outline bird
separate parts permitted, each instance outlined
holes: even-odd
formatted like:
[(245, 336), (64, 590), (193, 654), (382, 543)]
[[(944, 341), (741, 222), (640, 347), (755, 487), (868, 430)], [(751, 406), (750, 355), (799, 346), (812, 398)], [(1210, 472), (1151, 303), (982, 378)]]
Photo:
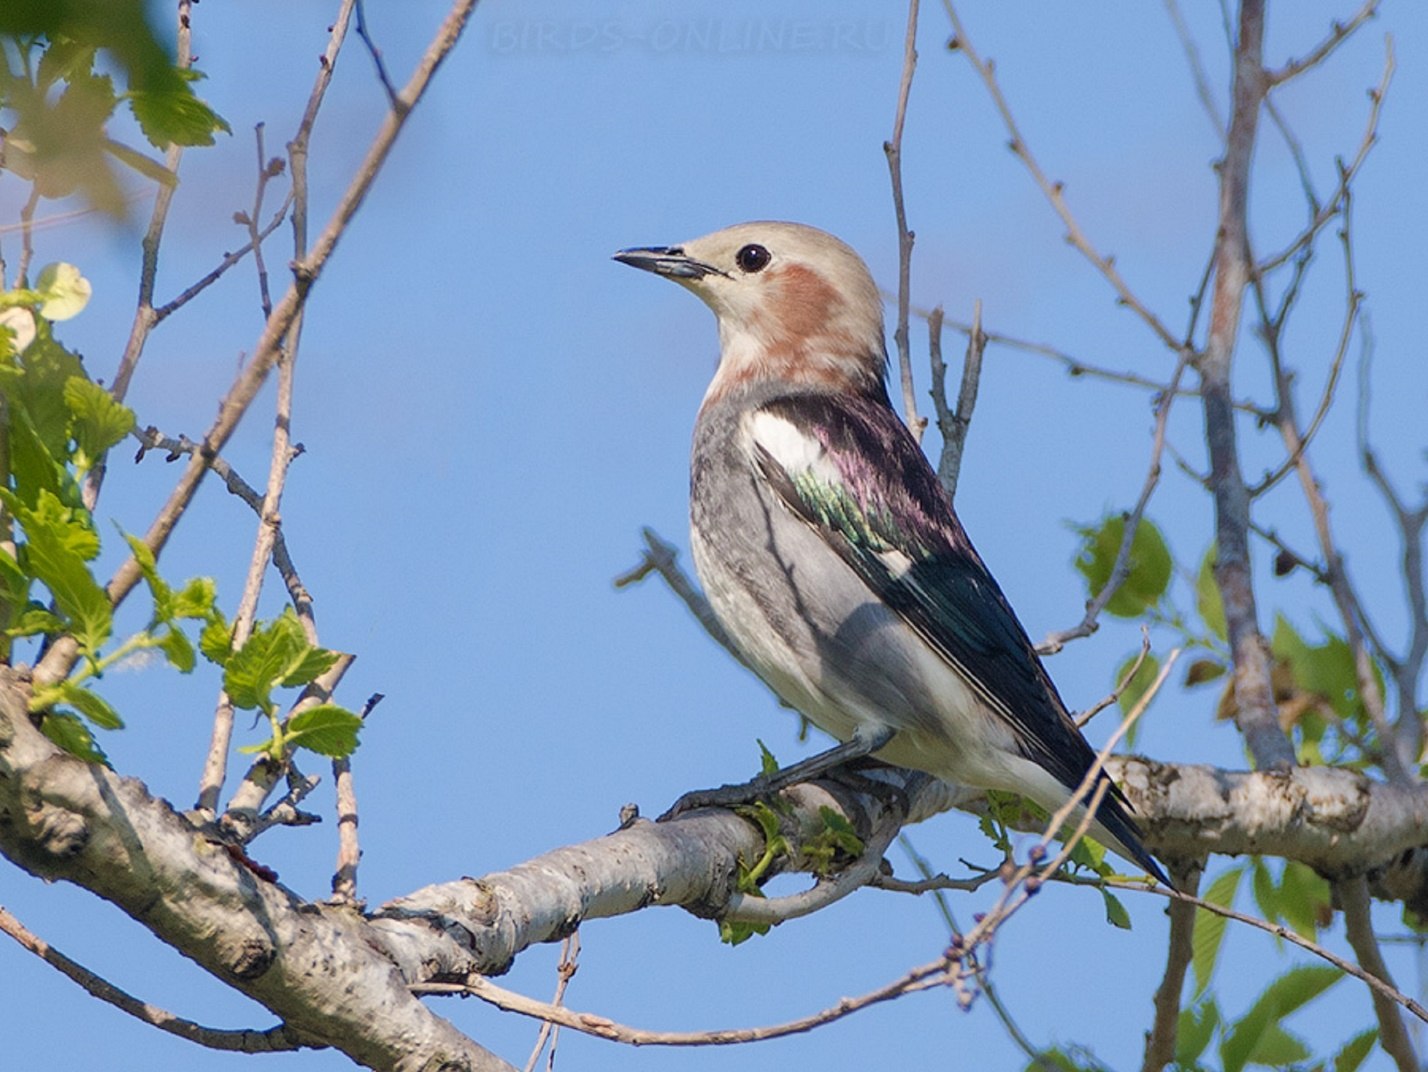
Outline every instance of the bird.
[[(973, 545), (934, 470), (889, 400), (882, 300), (871, 273), (854, 249), (827, 232), (795, 222), (759, 221), (738, 224), (676, 246), (633, 247), (615, 253), (615, 261), (673, 280), (702, 300), (717, 317), (720, 358), (697, 415), (691, 452), (690, 527), (693, 561), (712, 610), (744, 660), (782, 699), (842, 743), (775, 775), (781, 786), (865, 756), (972, 787), (1015, 792), (1053, 812), (1070, 799), (1096, 761), (1012, 608)], [(1101, 772), (1107, 788), (1095, 816), (1096, 834), (1161, 882), (1170, 884), (1143, 842), (1123, 793)]]

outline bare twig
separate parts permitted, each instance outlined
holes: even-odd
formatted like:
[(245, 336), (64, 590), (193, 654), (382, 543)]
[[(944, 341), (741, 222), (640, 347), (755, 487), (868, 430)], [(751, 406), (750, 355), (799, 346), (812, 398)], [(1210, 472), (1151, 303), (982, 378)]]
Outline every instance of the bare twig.
[(211, 1049), (246, 1053), (289, 1052), (304, 1048), (323, 1048), (305, 1042), (286, 1025), (281, 1024), (265, 1031), (215, 1029), (181, 1018), (166, 1010), (135, 998), (66, 956), (27, 929), (7, 910), (0, 908), (0, 930), (74, 982), (91, 995), (143, 1022), (175, 1036)]
[(984, 352), (988, 337), (981, 327), (981, 300), (974, 303), (973, 317), (966, 350), (956, 406), (950, 410), (947, 404), (945, 383), (946, 369), (941, 350), (943, 316), (941, 306), (934, 309), (928, 318), (932, 377), (932, 395), (938, 426), (943, 438), (943, 445), (938, 462), (938, 476), (950, 499), (955, 499), (964, 448), (977, 398)]
[(916, 41), (919, 6), (919, 0), (909, 0), (904, 59), (892, 137), (883, 146), (889, 168), (898, 236), (899, 258), (899, 282), (897, 299), (898, 319), (894, 337), (898, 355), (904, 407), (904, 418), (915, 439), (920, 442), (927, 420), (918, 416), (909, 340), (909, 317), (911, 257), (915, 236), (907, 225), (901, 169), (901, 147), (906, 111), (917, 60)]
[(34, 252), (33, 236), (34, 230), (34, 216), (40, 197), (38, 183), (32, 183), (30, 193), (20, 213), (22, 243), (21, 254), (16, 275), (16, 286), (28, 285), (28, 275)]
[(1164, 4), (1191, 71), (1197, 97), (1210, 123), (1218, 141), (1223, 142), (1226, 134), (1226, 125), (1217, 103), (1197, 45), (1180, 9), (1178, 0), (1164, 0)]
[(1369, 90), (1370, 106), (1363, 136), (1352, 161), (1340, 170), (1340, 181), (1335, 191), (1313, 216), (1307, 226), (1282, 250), (1260, 261), (1254, 268), (1255, 273), (1262, 275), (1287, 262), (1312, 242), (1317, 234), (1339, 211), (1346, 192), (1377, 141), (1377, 128), (1382, 107), (1396, 66), (1392, 38), (1385, 38), (1385, 64), (1378, 86)]
[(1096, 714), (1116, 703), (1135, 678), (1151, 651), (1151, 645), (1148, 627), (1143, 625), (1141, 630), (1142, 636), (1141, 648), (1134, 662), (1122, 676), (1111, 693), (1106, 696), (1075, 718), (1076, 727), (1083, 729)]
[(1365, 22), (1377, 15), (1380, 0), (1367, 0), (1347, 22), (1334, 21), (1329, 35), (1318, 45), (1303, 57), (1289, 62), (1284, 67), (1266, 73), (1270, 87), (1280, 85), (1304, 73), (1321, 63)]
[[(1362, 969), (1392, 988), (1397, 989), (1382, 956), (1372, 926), (1368, 885), (1363, 875), (1334, 883), (1334, 890), (1344, 915), (1346, 937)], [(1396, 1003), (1376, 988), (1370, 994), (1379, 1026), (1379, 1045), (1392, 1057), (1400, 1072), (1420, 1072), (1420, 1065)]]
[(1114, 256), (1101, 254), (1092, 244), (1072, 212), (1064, 195), (1064, 184), (1048, 178), (1022, 134), (996, 79), (993, 61), (982, 59), (973, 46), (951, 0), (942, 1), (954, 31), (954, 40), (948, 44), (960, 50), (974, 67), (984, 84), (1010, 136), (1009, 148), (1022, 162), (1066, 228), (1066, 241), (1090, 261), (1116, 292), (1119, 303), (1132, 310), (1166, 347), (1177, 354), (1182, 348), (1181, 343), (1159, 318), (1134, 293), (1116, 268)]
[[(1179, 1019), (1181, 995), (1187, 970), (1191, 963), (1195, 906), (1177, 899), (1172, 901), (1169, 907), (1170, 926), (1165, 973), (1154, 997), (1155, 1014), (1151, 1030), (1148, 1034), (1142, 1072), (1161, 1072), (1171, 1064), (1174, 1058)], [(1171, 863), (1170, 872), (1176, 888), (1192, 895), (1197, 892), (1204, 861), (1178, 861)]]
[(651, 573), (658, 573), (695, 617), (703, 628), (741, 664), (746, 661), (722, 626), (705, 596), (679, 566), (677, 560), (677, 549), (659, 536), (653, 529), (646, 527), (640, 530), (647, 546), (639, 564), (613, 580), (615, 587), (623, 588), (642, 581)]
[(390, 106), (394, 108), (399, 104), (397, 92), (387, 72), (380, 49), (376, 45), (367, 28), (364, 0), (356, 0), (356, 32), (366, 47), (372, 59), (380, 81), (386, 93)]
[[(361, 857), (358, 808), (350, 757), (344, 756), (333, 760), (333, 766), (339, 847), (336, 866), (332, 881), (333, 902), (356, 905), (360, 903), (357, 896), (357, 871)], [(365, 721), (384, 696), (377, 692), (370, 697), (359, 715)]]
[(217, 266), (168, 302), (154, 310), (153, 318), (155, 326), (170, 316), (196, 297), (223, 276), (227, 271), (241, 262), (246, 255), (259, 249), (261, 245), (277, 228), (285, 218), (292, 199), (290, 192), (268, 223), (257, 232), (257, 242), (250, 241), (234, 251), (225, 255)]
[(1121, 541), (1107, 581), (1088, 603), (1081, 621), (1068, 629), (1051, 634), (1036, 648), (1040, 654), (1053, 654), (1060, 651), (1069, 641), (1092, 635), (1099, 627), (1099, 616), (1129, 575), (1131, 563), (1131, 553), (1135, 536), (1151, 497), (1158, 485), (1162, 469), (1161, 462), (1165, 447), (1169, 413), (1190, 356), (1189, 349), (1182, 349), (1169, 388), (1156, 400), (1154, 429), (1150, 464), (1137, 501), (1126, 518)]
[(1217, 559), (1214, 573), (1223, 601), (1235, 673), (1236, 722), (1259, 768), (1288, 769), (1296, 763), (1293, 748), (1279, 724), (1270, 680), (1268, 647), (1259, 629), (1248, 549), (1249, 499), (1240, 466), (1230, 388), (1230, 373), (1236, 344), (1244, 291), (1251, 274), (1246, 224), (1250, 172), (1260, 109), (1266, 85), (1262, 63), (1264, 0), (1242, 0), (1235, 52), (1231, 118), (1225, 156), (1220, 167), (1219, 225), (1208, 341), (1199, 361), (1206, 438), (1211, 468), (1210, 486), (1215, 506)]
[(1368, 619), (1351, 583), (1331, 527), (1329, 507), (1305, 451), (1328, 410), (1358, 316), (1363, 294), (1357, 289), (1352, 240), (1352, 196), (1346, 188), (1343, 199), (1341, 241), (1343, 251), (1346, 293), (1346, 313), (1324, 393), (1310, 426), (1301, 434), (1293, 394), (1293, 376), (1284, 364), (1280, 348), (1281, 330), (1290, 304), (1285, 302), (1276, 318), (1268, 315), (1261, 282), (1256, 280), (1254, 286), (1276, 391), (1276, 422), (1289, 455), (1281, 469), (1269, 475), (1260, 487), (1270, 486), (1278, 473), (1293, 468), (1298, 473), (1301, 489), (1310, 512), (1324, 565), (1324, 577), (1341, 619), (1354, 665), (1359, 695), (1381, 744), (1379, 757), (1389, 781), (1402, 784), (1411, 780), (1415, 757), (1401, 754), (1388, 722), (1377, 672), (1359, 624)]
[[(551, 1004), (560, 1008), (569, 983), (578, 969), (580, 942), (579, 931), (577, 930), (563, 941), (560, 961), (557, 966), (557, 986)], [(535, 1046), (525, 1068), (525, 1072), (533, 1072), (547, 1041), (551, 1042), (550, 1065), (553, 1066), (560, 1027), (545, 1019), (540, 1029)]]
[[(291, 324), (305, 304), (307, 297), (391, 152), (408, 115), (421, 98), (439, 66), (457, 42), (477, 0), (456, 0), (399, 97), (400, 107), (390, 110), (308, 257), (294, 265), (294, 281), (276, 306), (253, 351), (254, 355), (220, 405), (220, 414), (202, 442), (201, 454), (219, 453), (268, 376)], [(189, 464), (143, 538), (147, 547), (157, 556), (188, 507), (208, 468), (198, 455)], [(65, 676), (78, 658), (78, 647), (71, 637), (58, 640), (34, 671), (37, 684), (51, 684)], [(105, 593), (116, 607), (143, 578), (137, 560), (131, 555), (111, 578)]]

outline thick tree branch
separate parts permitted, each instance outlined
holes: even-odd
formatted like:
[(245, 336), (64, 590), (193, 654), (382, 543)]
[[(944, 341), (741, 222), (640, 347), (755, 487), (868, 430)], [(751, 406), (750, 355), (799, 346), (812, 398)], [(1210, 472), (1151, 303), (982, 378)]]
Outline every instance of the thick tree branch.
[(511, 1067), (456, 1031), (409, 993), (409, 982), (381, 951), (368, 924), (352, 911), (306, 903), (215, 842), (139, 783), (61, 752), (30, 722), (25, 686), (8, 670), (0, 672), (0, 851), (23, 869), (47, 880), (68, 880), (110, 901), (222, 981), (266, 1006), (306, 1043), (331, 1045), (367, 1067), (404, 1072), (441, 1068), (509, 1072)]
[(1249, 179), (1260, 109), (1266, 87), (1262, 58), (1264, 23), (1264, 0), (1242, 0), (1236, 48), (1231, 120), (1220, 175), (1219, 219), (1209, 336), (1199, 363), (1206, 438), (1210, 460), (1210, 488), (1214, 499), (1217, 556), (1214, 575), (1222, 596), (1234, 668), (1236, 721), (1259, 768), (1288, 769), (1296, 763), (1293, 748), (1279, 725), (1271, 684), (1269, 649), (1259, 629), (1249, 551), (1249, 497), (1240, 466), (1231, 391), (1231, 369), (1240, 324), (1244, 291), (1251, 275), (1247, 226)]

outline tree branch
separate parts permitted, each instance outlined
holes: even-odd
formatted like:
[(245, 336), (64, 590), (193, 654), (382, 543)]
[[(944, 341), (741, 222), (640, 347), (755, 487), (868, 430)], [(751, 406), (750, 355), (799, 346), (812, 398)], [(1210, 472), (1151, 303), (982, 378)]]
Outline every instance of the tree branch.
[[(1333, 886), (1344, 915), (1346, 936), (1362, 969), (1396, 990), (1396, 986), (1381, 955), (1372, 927), (1368, 886), (1362, 875), (1342, 880)], [(1420, 1072), (1420, 1065), (1397, 1005), (1377, 989), (1371, 988), (1370, 994), (1379, 1024), (1379, 1044), (1394, 1060), (1400, 1072)]]
[(901, 170), (901, 147), (906, 112), (913, 76), (917, 61), (916, 40), (919, 6), (919, 0), (909, 0), (904, 59), (892, 137), (883, 146), (889, 168), (898, 236), (899, 260), (899, 282), (897, 298), (898, 319), (894, 337), (898, 355), (904, 408), (904, 418), (915, 439), (920, 442), (927, 420), (918, 416), (911, 358), (909, 333), (910, 272), (914, 235), (907, 225)]
[(157, 1006), (141, 1001), (75, 962), (28, 930), (9, 912), (0, 907), (0, 930), (96, 998), (112, 1005), (136, 1019), (183, 1039), (211, 1049), (248, 1053), (289, 1052), (305, 1048), (323, 1048), (321, 1044), (305, 1041), (283, 1024), (264, 1030), (229, 1030), (210, 1028), (182, 1018)]
[[(1174, 898), (1168, 908), (1170, 924), (1166, 966), (1162, 980), (1154, 996), (1155, 1015), (1151, 1030), (1148, 1034), (1142, 1072), (1160, 1072), (1173, 1062), (1177, 1038), (1181, 999), (1186, 973), (1191, 963), (1195, 908), (1194, 904)], [(1170, 863), (1170, 874), (1177, 889), (1193, 895), (1197, 893), (1204, 862), (1196, 860), (1184, 860)]]

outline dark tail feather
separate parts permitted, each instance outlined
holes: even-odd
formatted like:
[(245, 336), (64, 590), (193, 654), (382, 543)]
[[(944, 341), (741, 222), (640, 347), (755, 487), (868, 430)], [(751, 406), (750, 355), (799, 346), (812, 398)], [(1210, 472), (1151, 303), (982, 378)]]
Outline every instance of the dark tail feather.
[(1096, 819), (1119, 843), (1115, 848), (1137, 864), (1164, 885), (1173, 889), (1173, 885), (1156, 860), (1142, 844), (1142, 834), (1128, 813), (1128, 804), (1123, 804), (1124, 797), (1112, 786), (1097, 810)]

